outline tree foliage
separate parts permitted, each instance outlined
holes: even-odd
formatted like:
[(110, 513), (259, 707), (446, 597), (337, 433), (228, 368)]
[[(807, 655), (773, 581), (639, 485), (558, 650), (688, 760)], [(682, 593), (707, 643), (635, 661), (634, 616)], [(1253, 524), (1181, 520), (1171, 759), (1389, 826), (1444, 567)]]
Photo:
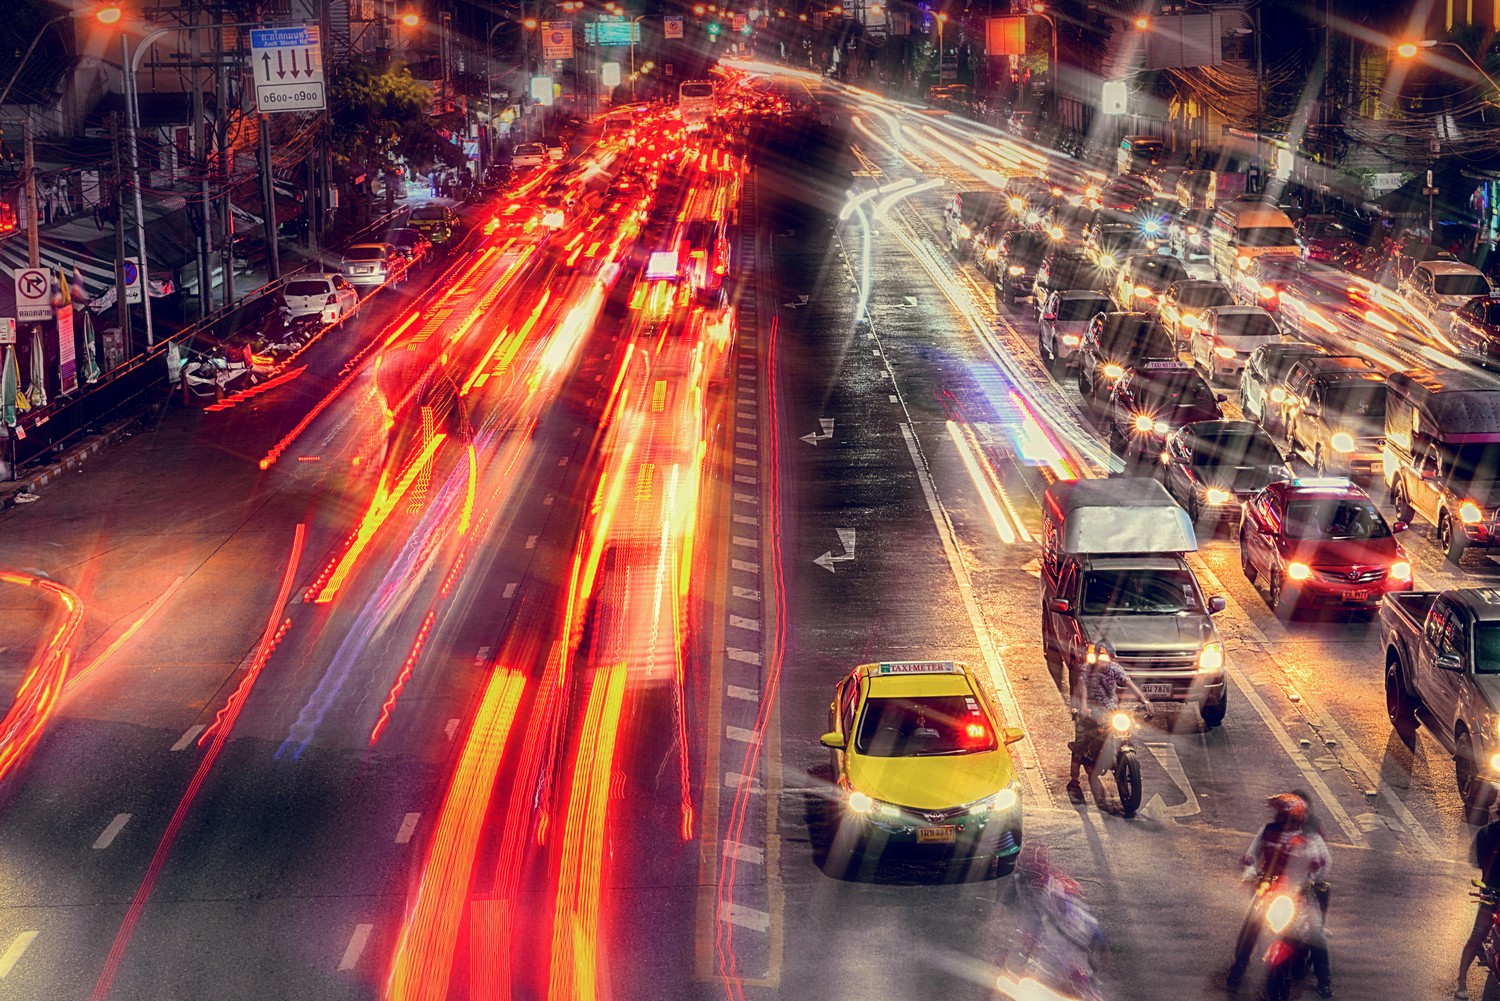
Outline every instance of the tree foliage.
[(451, 146), (434, 129), (429, 116), (433, 99), (428, 87), (413, 77), (406, 66), (397, 62), (383, 70), (367, 62), (356, 60), (335, 70), (329, 82), (329, 100), (334, 154), (342, 165), (355, 169), (376, 170), (403, 159), (423, 169), (446, 154), (443, 146)]

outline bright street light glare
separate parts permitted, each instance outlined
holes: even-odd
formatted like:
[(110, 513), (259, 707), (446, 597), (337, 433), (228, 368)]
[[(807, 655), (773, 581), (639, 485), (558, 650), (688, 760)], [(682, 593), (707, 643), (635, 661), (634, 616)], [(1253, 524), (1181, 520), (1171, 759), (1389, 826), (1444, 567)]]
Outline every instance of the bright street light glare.
[(405, 26), (411, 28), (417, 27), (420, 23), (420, 16), (414, 12), (408, 12), (400, 17), (400, 23)]
[(1404, 58), (1411, 58), (1415, 56), (1418, 50), (1416, 43), (1410, 42), (1404, 42), (1395, 47), (1396, 54)]
[(114, 24), (118, 22), (122, 19), (123, 13), (122, 8), (116, 5), (111, 5), (102, 8), (96, 12), (96, 18), (100, 23), (107, 24)]

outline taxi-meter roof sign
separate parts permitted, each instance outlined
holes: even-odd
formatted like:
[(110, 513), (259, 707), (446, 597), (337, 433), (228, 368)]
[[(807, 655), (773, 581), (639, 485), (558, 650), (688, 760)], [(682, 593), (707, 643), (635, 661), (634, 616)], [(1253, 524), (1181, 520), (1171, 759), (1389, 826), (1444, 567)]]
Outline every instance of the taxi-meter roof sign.
[(905, 661), (903, 662), (882, 662), (878, 664), (876, 673), (882, 675), (905, 674), (945, 674), (962, 673), (959, 665), (953, 662), (923, 661)]

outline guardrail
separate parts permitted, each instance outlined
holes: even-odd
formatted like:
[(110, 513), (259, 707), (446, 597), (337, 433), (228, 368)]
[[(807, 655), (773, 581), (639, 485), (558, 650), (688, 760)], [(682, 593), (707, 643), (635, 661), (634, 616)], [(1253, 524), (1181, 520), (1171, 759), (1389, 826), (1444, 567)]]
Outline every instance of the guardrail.
[[(97, 382), (80, 388), (80, 392), (56, 399), (21, 416), (10, 434), (7, 451), (11, 480), (16, 478), (18, 470), (60, 451), (80, 437), (116, 419), (153, 390), (167, 388), (166, 354), (171, 344), (191, 348), (197, 340), (222, 341), (256, 323), (262, 315), (260, 306), (269, 297), (278, 294), (286, 281), (311, 269), (305, 266), (253, 290), (188, 327), (159, 340), (153, 347), (102, 374)], [(344, 244), (356, 243), (373, 233), (381, 232), (409, 210), (406, 206), (382, 215), (355, 233)]]

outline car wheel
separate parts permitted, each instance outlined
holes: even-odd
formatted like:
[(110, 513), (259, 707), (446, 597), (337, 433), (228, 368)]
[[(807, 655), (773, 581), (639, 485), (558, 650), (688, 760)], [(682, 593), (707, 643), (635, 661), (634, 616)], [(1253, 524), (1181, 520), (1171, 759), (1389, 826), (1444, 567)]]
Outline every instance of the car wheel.
[(1459, 736), (1455, 753), (1455, 776), (1458, 789), (1467, 815), (1466, 819), (1471, 823), (1482, 822), (1490, 807), (1488, 785), (1478, 767), (1472, 739), (1465, 731)]
[(1413, 519), (1415, 512), (1409, 502), (1404, 484), (1398, 480), (1392, 492), (1392, 499), (1397, 519), (1408, 523)]
[(1142, 791), (1139, 761), (1133, 751), (1121, 754), (1114, 770), (1114, 775), (1123, 816), (1127, 818), (1133, 817), (1140, 806)]
[(1409, 742), (1418, 727), (1417, 715), (1413, 697), (1407, 692), (1400, 666), (1399, 658), (1392, 657), (1386, 668), (1385, 683), (1386, 706), (1389, 721), (1402, 739)]
[(1187, 512), (1196, 529), (1202, 517), (1201, 504), (1195, 493), (1189, 496), (1187, 507)]
[(1449, 513), (1445, 511), (1440, 515), (1438, 527), (1438, 540), (1439, 546), (1444, 552), (1446, 560), (1456, 565), (1460, 564), (1468, 542), (1466, 535), (1461, 531), (1456, 529)]
[(1249, 582), (1254, 585), (1258, 576), (1258, 572), (1249, 557), (1248, 544), (1242, 529), (1239, 539), (1240, 559), (1243, 573)]
[(1113, 421), (1111, 421), (1108, 430), (1107, 440), (1109, 449), (1113, 454), (1125, 457), (1126, 449), (1126, 443), (1117, 426)]
[(1284, 599), (1284, 587), (1282, 574), (1274, 568), (1269, 574), (1267, 603), (1272, 612), (1279, 616), (1285, 612)]

